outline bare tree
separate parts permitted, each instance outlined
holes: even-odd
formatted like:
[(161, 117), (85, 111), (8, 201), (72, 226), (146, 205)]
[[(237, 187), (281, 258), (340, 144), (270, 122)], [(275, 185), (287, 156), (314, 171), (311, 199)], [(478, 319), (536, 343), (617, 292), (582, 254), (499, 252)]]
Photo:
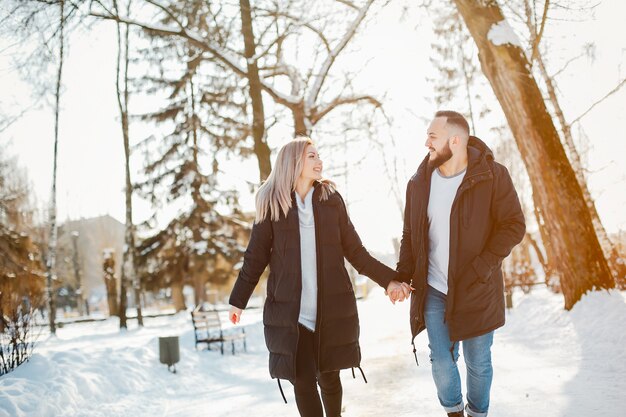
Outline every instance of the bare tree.
[(614, 281), (597, 238), (589, 212), (575, 174), (568, 160), (553, 122), (544, 102), (541, 92), (530, 70), (530, 65), (496, 1), (454, 0), (478, 48), (482, 70), (488, 79), (503, 109), (514, 136), (530, 177), (535, 205), (540, 217), (540, 230), (550, 259), (554, 259), (554, 266), (559, 276), (565, 299), (565, 309), (571, 309), (584, 293), (590, 290), (614, 287)]
[[(530, 35), (530, 62), (538, 68), (541, 77), (545, 84), (552, 110), (560, 125), (561, 138), (580, 187), (597, 235), (614, 278), (624, 279), (626, 275), (626, 264), (620, 258), (619, 254), (610, 239), (599, 216), (593, 199), (587, 185), (586, 171), (574, 141), (571, 124), (567, 121), (557, 93), (557, 84), (556, 77), (548, 72), (546, 61), (541, 46), (542, 37), (548, 16), (550, 1), (545, 0), (541, 20), (537, 22), (535, 12), (529, 0), (524, 0), (525, 23)], [(625, 84), (622, 80), (613, 91), (614, 92)], [(607, 99), (607, 95), (602, 100)]]
[(261, 81), (256, 56), (256, 42), (254, 31), (250, 4), (250, 0), (240, 0), (239, 5), (241, 16), (241, 30), (244, 41), (244, 55), (246, 59), (247, 71), (247, 77), (249, 84), (249, 92), (253, 116), (252, 125), (252, 135), (254, 143), (254, 149), (259, 162), (260, 182), (264, 181), (271, 171), (270, 154), (270, 150), (265, 139), (266, 134), (264, 105), (263, 103)]
[[(116, 93), (121, 119), (121, 123), (125, 161), (125, 200), (126, 210), (125, 225), (126, 229), (125, 236), (125, 244), (122, 263), (122, 270), (120, 282), (120, 303), (119, 308), (120, 328), (127, 328), (126, 308), (127, 304), (127, 286), (129, 282), (132, 286), (137, 314), (138, 325), (143, 327), (143, 320), (141, 304), (141, 285), (139, 276), (136, 272), (135, 257), (135, 234), (132, 216), (132, 197), (133, 189), (130, 168), (129, 112), (128, 108), (129, 98), (128, 74), (130, 58), (129, 53), (129, 26), (118, 21), (116, 26), (118, 45), (116, 75)], [(126, 15), (130, 14), (132, 0), (128, 0), (126, 4)], [(113, 8), (119, 14), (119, 9), (117, 0), (113, 0)]]
[[(265, 78), (286, 77), (290, 85), (290, 93), (281, 95), (276, 88), (267, 91), (276, 103), (283, 105), (291, 111), (294, 122), (294, 134), (299, 135), (311, 135), (315, 125), (331, 112), (341, 106), (352, 105), (362, 102), (368, 103), (377, 108), (382, 104), (373, 96), (366, 94), (355, 94), (350, 91), (350, 77), (345, 78), (343, 86), (333, 85), (333, 91), (339, 91), (339, 95), (324, 90), (329, 82), (331, 70), (340, 55), (354, 37), (372, 7), (374, 0), (367, 0), (363, 5), (359, 7), (351, 3), (341, 3), (347, 8), (344, 13), (355, 14), (342, 33), (333, 40), (329, 39), (322, 30), (315, 27), (313, 23), (308, 23), (306, 16), (297, 17), (282, 12), (278, 9), (270, 11), (270, 15), (285, 15), (294, 27), (300, 30), (306, 29), (312, 32), (319, 38), (319, 42), (314, 51), (315, 58), (307, 71), (298, 71), (295, 66), (288, 63), (287, 58), (282, 46), (289, 33), (282, 35), (282, 42), (278, 43), (273, 56), (274, 64)], [(298, 33), (296, 29), (286, 29)]]
[[(77, 0), (69, 2), (65, 0), (35, 0), (7, 1), (2, 3), (8, 8), (2, 11), (2, 34), (15, 39), (15, 48), (22, 48), (26, 51), (20, 59), (16, 59), (14, 66), (32, 85), (38, 101), (43, 101), (49, 93), (53, 90), (54, 136), (53, 165), (51, 195), (47, 214), (48, 218), (47, 227), (49, 231), (47, 248), (45, 252), (46, 259), (47, 301), (49, 312), (48, 318), (51, 334), (56, 332), (55, 320), (56, 308), (55, 301), (57, 233), (57, 203), (56, 199), (57, 179), (57, 166), (59, 145), (60, 101), (68, 32), (72, 29), (71, 23), (78, 14), (84, 0)], [(50, 80), (48, 72), (54, 66), (54, 81)], [(5, 128), (11, 121), (15, 120), (15, 116), (7, 121), (1, 128)], [(27, 109), (17, 114), (23, 114)]]
[(55, 113), (54, 138), (53, 166), (52, 181), (52, 188), (49, 209), (49, 225), (50, 231), (48, 245), (46, 265), (48, 306), (49, 310), (49, 327), (52, 334), (56, 334), (56, 327), (55, 323), (56, 315), (55, 297), (54, 290), (56, 253), (57, 235), (57, 221), (56, 217), (57, 213), (56, 200), (57, 174), (58, 149), (59, 133), (59, 117), (60, 109), (59, 105), (61, 90), (65, 40), (64, 36), (65, 18), (65, 0), (59, 1), (59, 38), (58, 69), (56, 81), (54, 115)]
[[(350, 78), (345, 78), (343, 86), (334, 84), (332, 89), (328, 88), (331, 70), (339, 57), (353, 38), (373, 5), (374, 0), (366, 0), (361, 6), (348, 2), (331, 1), (320, 5), (298, 0), (285, 0), (254, 6), (250, 12), (250, 22), (247, 15), (250, 5), (242, 1), (239, 10), (244, 38), (244, 53), (239, 52), (237, 46), (220, 44), (220, 38), (205, 37), (203, 32), (190, 27), (182, 14), (182, 9), (175, 6), (175, 2), (165, 3), (146, 1), (158, 12), (170, 18), (170, 24), (160, 25), (129, 16), (122, 16), (98, 2), (101, 7), (91, 10), (91, 16), (119, 21), (140, 27), (153, 35), (183, 38), (193, 47), (204, 52), (213, 59), (220, 61), (224, 68), (238, 77), (249, 80), (249, 94), (253, 102), (253, 119), (256, 157), (259, 163), (260, 177), (265, 178), (269, 173), (269, 156), (260, 141), (261, 135), (259, 88), (277, 104), (285, 108), (291, 113), (295, 135), (311, 134), (315, 125), (336, 108), (361, 103), (367, 103), (377, 108), (381, 106), (380, 101), (371, 95), (354, 93), (351, 88)], [(287, 52), (297, 54), (297, 41), (293, 41), (296, 46), (287, 51), (285, 46), (291, 37), (302, 36), (303, 31), (313, 36), (314, 44), (311, 55), (311, 64), (308, 69), (299, 70), (288, 62)], [(326, 17), (329, 13), (328, 8), (337, 6), (343, 9), (342, 19), (338, 22), (332, 22)], [(346, 14), (353, 16), (345, 29), (339, 31), (337, 26)], [(255, 42), (252, 26), (261, 25), (262, 29)], [(311, 13), (310, 9), (315, 6), (319, 9), (317, 14)], [(224, 24), (232, 24), (232, 19), (226, 19)], [(325, 32), (337, 34), (332, 39)], [(290, 9), (298, 9), (299, 13), (291, 13)], [(321, 21), (321, 28), (315, 25), (317, 21)], [(259, 72), (258, 77), (254, 74), (257, 68)]]

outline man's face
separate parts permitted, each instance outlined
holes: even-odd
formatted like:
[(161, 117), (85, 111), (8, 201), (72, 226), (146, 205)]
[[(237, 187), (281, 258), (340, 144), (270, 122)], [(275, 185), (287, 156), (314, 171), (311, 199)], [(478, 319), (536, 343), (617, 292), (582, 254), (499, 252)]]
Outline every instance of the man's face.
[(427, 132), (427, 138), (425, 144), (425, 146), (429, 148), (430, 155), (429, 156), (429, 162), (436, 167), (440, 166), (452, 157), (452, 152), (449, 143), (449, 135), (446, 128), (446, 122), (447, 118), (443, 117), (436, 117), (429, 126)]

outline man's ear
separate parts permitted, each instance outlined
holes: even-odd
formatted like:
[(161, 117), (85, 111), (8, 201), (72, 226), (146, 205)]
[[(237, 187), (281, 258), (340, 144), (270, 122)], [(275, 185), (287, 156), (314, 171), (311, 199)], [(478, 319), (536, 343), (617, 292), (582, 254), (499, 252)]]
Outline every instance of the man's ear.
[(451, 142), (451, 144), (456, 145), (458, 145), (460, 142), (460, 137), (457, 135), (455, 135), (450, 138)]

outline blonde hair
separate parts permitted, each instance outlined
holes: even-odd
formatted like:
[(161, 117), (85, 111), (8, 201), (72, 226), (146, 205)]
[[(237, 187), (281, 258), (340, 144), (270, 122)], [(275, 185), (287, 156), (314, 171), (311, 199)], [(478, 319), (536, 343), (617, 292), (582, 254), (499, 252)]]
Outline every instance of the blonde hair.
[[(298, 137), (283, 146), (279, 151), (274, 167), (267, 179), (261, 186), (256, 195), (256, 223), (261, 222), (267, 218), (269, 213), (271, 221), (279, 221), (281, 211), (286, 216), (292, 205), (292, 195), (295, 190), (297, 181), (303, 170), (305, 151), (308, 145), (315, 145), (309, 137)], [(321, 180), (321, 190), (320, 201), (326, 201), (335, 190), (335, 184), (329, 180)]]

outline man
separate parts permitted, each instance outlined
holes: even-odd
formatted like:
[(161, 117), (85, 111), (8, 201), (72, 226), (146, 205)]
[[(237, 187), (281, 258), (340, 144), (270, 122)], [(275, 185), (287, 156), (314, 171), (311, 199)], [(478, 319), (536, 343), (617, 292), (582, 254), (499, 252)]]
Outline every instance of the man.
[[(426, 143), (429, 153), (408, 183), (400, 257), (397, 267), (400, 277), (414, 289), (411, 299), (410, 318), (412, 340), (426, 328), (429, 343), (432, 372), (440, 403), (449, 416), (460, 417), (465, 416), (482, 417), (487, 415), (493, 374), (490, 350), (495, 329), (504, 325), (505, 318), (501, 262), (522, 239), (525, 233), (525, 222), (518, 198), (507, 169), (495, 161), (492, 151), (479, 139), (469, 135), (469, 125), (461, 114), (451, 111), (438, 111), (428, 129)], [(464, 405), (457, 362), (461, 344), (467, 371), (467, 406)], [(396, 292), (390, 298), (403, 299)]]

